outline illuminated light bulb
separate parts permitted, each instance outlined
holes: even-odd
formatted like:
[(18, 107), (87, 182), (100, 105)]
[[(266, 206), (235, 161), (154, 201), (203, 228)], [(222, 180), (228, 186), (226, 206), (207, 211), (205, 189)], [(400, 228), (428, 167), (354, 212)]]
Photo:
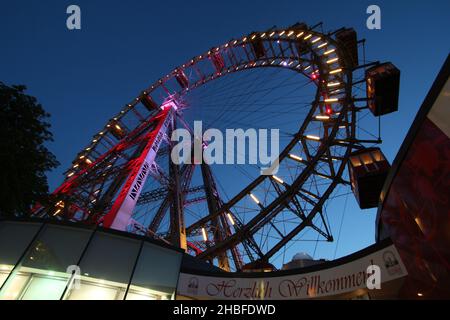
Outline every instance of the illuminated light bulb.
[(85, 162), (89, 164), (92, 164), (92, 161), (90, 159), (86, 158)]
[(286, 31), (281, 31), (283, 32), (280, 32), (279, 36), (283, 36), (284, 35)]
[(328, 59), (327, 64), (331, 64), (339, 60), (338, 58), (334, 58), (329, 60)]
[(340, 101), (336, 98), (328, 98), (330, 99), (325, 99), (324, 102), (329, 103)]
[(256, 35), (253, 35), (251, 38), (252, 40), (256, 38)]
[(264, 38), (266, 35), (266, 33), (264, 33), (259, 36), (262, 38)]
[(123, 129), (117, 124), (115, 126), (116, 129), (121, 130)]
[(319, 115), (315, 117), (317, 120), (329, 120), (330, 118), (329, 116), (323, 115)]
[(59, 209), (52, 215), (55, 216), (61, 212), (61, 209)]
[(272, 177), (273, 179), (281, 184), (284, 184), (284, 181), (280, 178), (274, 175)]
[(306, 138), (312, 140), (316, 141), (320, 141), (321, 140), (320, 137), (312, 135), (307, 135)]
[(75, 168), (76, 168), (80, 165), (78, 164), (77, 164), (72, 167)]
[(423, 294), (421, 293), (417, 293), (417, 296), (422, 297), (423, 297)]
[(316, 48), (320, 49), (326, 46), (327, 45), (329, 44), (326, 42), (321, 44)]
[(289, 157), (297, 161), (302, 162), (303, 160), (304, 159), (298, 156), (293, 154), (289, 154)]
[(304, 71), (306, 71), (312, 67), (310, 65), (306, 67), (305, 66)]
[(84, 150), (89, 151), (92, 149), (89, 147)]
[(245, 42), (247, 41), (247, 37), (244, 37), (242, 41)]
[(335, 74), (340, 72), (343, 70), (340, 68), (338, 69), (336, 69), (329, 72), (329, 74)]
[(329, 50), (325, 52), (324, 51), (324, 55), (328, 55), (336, 51), (334, 50), (336, 49), (331, 49)]
[(74, 174), (74, 172), (72, 172), (68, 174), (68, 177), (72, 177)]
[(234, 227), (235, 223), (235, 222), (231, 214), (229, 213), (227, 213), (227, 216), (230, 222)]
[(316, 42), (317, 42), (321, 40), (321, 38), (319, 37), (314, 39), (311, 41), (314, 45)]
[(308, 34), (310, 35), (305, 36), (304, 40), (307, 40), (312, 37), (312, 34)]
[(271, 32), (273, 33), (270, 33), (269, 37), (273, 37), (274, 34), (275, 36), (275, 32)]
[(301, 37), (304, 33), (305, 32), (301, 32), (296, 35), (297, 38)]
[(339, 126), (339, 129), (345, 129), (346, 127), (344, 124), (343, 126)]
[(275, 62), (275, 61), (274, 59), (271, 63), (272, 66)]
[(260, 204), (260, 202), (256, 196), (251, 193), (249, 194), (252, 199), (256, 204)]
[(205, 242), (208, 241), (207, 233), (206, 232), (205, 228), (201, 228), (203, 238)]
[(342, 83), (338, 82), (333, 82), (335, 83), (328, 83), (327, 86), (330, 87), (335, 87), (340, 85)]
[(237, 44), (238, 41), (236, 39), (233, 43), (233, 45)]
[(293, 35), (294, 31), (290, 31), (287, 35), (289, 37)]
[(99, 140), (95, 139), (91, 141), (93, 142), (91, 143), (95, 143)]

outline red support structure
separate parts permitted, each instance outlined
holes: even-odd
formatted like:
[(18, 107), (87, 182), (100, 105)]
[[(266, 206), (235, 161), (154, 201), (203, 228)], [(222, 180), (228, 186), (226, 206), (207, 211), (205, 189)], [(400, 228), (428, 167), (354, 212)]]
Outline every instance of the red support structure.
[(148, 133), (146, 137), (148, 142), (140, 156), (128, 164), (130, 167), (130, 172), (127, 179), (118, 196), (114, 202), (110, 211), (103, 217), (102, 221), (104, 227), (120, 230), (125, 230), (131, 217), (134, 208), (150, 171), (163, 137), (167, 130), (172, 114), (172, 107), (163, 109), (156, 117), (157, 124), (154, 130)]

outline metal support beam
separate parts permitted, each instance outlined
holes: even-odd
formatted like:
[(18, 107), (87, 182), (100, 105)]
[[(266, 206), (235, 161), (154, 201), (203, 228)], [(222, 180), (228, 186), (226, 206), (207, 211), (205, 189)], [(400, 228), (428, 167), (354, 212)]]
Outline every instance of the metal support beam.
[[(174, 163), (169, 156), (169, 167), (171, 200), (170, 215), (171, 224), (170, 237), (172, 244), (176, 246), (185, 250), (187, 249), (187, 243), (185, 226), (184, 221), (183, 205), (183, 201), (181, 189), (180, 184), (180, 174), (179, 165)], [(174, 116), (169, 126), (169, 137), (176, 128), (176, 120)], [(176, 142), (169, 141), (171, 154), (174, 146)]]
[[(206, 199), (207, 199), (208, 209), (210, 213), (217, 212), (220, 208), (221, 205), (218, 198), (218, 193), (215, 187), (209, 167), (204, 161), (201, 165), (202, 177), (203, 177)], [(213, 235), (215, 243), (220, 243), (225, 239), (226, 235), (223, 231), (220, 224), (219, 217), (215, 217), (211, 222), (213, 229)], [(226, 251), (222, 251), (218, 256), (219, 267), (226, 271), (231, 271)]]

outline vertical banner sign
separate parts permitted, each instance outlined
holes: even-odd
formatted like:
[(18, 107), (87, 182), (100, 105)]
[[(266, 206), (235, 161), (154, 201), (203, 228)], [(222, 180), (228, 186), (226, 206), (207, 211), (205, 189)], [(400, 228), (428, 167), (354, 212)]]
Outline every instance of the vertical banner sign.
[(103, 223), (104, 227), (125, 231), (128, 225), (134, 209), (147, 179), (159, 148), (164, 137), (172, 120), (172, 108), (165, 107), (160, 113), (160, 119), (158, 119), (159, 124), (156, 127), (150, 134), (149, 141), (141, 155), (134, 163), (134, 167), (131, 172), (119, 195), (115, 201), (110, 211), (105, 217)]

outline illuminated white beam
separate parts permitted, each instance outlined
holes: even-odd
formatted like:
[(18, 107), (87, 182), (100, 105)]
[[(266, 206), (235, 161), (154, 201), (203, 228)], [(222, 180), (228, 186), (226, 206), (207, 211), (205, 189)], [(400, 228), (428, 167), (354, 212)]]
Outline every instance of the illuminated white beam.
[(303, 158), (302, 158), (298, 156), (293, 154), (289, 154), (289, 156), (290, 158), (295, 160), (299, 162), (303, 162)]
[(235, 222), (231, 214), (229, 213), (227, 213), (227, 216), (230, 222), (234, 227), (235, 223)]
[(251, 193), (249, 194), (252, 199), (256, 204), (260, 204), (260, 202), (256, 196), (253, 194)]
[(280, 178), (274, 175), (271, 177), (276, 181), (281, 184), (284, 184), (284, 181)]
[(202, 227), (201, 229), (203, 238), (205, 242), (208, 241), (207, 233), (206, 232), (205, 228)]

